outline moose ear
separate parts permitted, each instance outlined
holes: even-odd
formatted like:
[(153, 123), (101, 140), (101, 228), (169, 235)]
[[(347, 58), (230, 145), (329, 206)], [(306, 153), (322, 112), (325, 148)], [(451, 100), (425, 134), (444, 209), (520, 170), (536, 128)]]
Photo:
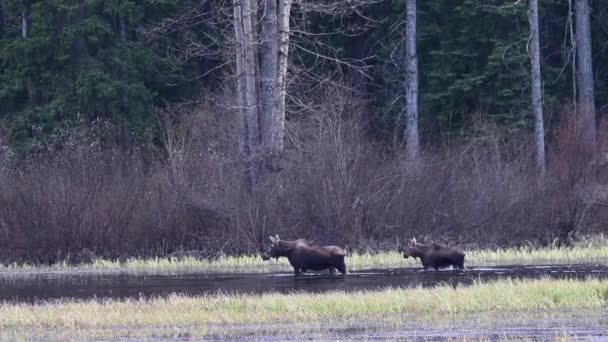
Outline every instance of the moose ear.
[(281, 240), (280, 239), (278, 234), (275, 234), (276, 240), (277, 242)]
[(275, 237), (271, 236), (269, 236), (269, 238), (274, 245), (277, 241), (278, 241)]

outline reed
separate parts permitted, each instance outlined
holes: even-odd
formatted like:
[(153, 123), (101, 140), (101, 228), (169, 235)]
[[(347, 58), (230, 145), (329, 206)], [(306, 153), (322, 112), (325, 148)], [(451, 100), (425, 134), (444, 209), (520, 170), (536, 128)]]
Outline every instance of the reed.
[[(278, 260), (264, 261), (257, 255), (245, 255), (243, 256), (221, 256), (215, 259), (201, 259), (193, 257), (160, 257), (147, 259), (141, 258), (131, 258), (124, 261), (117, 261), (98, 259), (91, 263), (73, 266), (67, 263), (59, 263), (49, 266), (43, 266), (20, 264), (0, 265), (0, 274), (41, 273), (74, 273), (87, 272), (110, 273), (151, 274), (220, 273), (231, 272), (243, 273), (278, 272), (290, 272), (291, 268), (287, 260), (283, 258)], [(519, 264), (524, 265), (599, 263), (608, 262), (608, 243), (590, 241), (570, 247), (558, 247), (554, 246), (542, 248), (525, 247), (490, 250), (466, 250), (465, 266), (490, 266)], [(349, 270), (357, 270), (377, 268), (420, 267), (420, 261), (410, 258), (406, 259), (396, 251), (384, 251), (379, 253), (367, 252), (357, 252), (347, 255), (346, 262)]]

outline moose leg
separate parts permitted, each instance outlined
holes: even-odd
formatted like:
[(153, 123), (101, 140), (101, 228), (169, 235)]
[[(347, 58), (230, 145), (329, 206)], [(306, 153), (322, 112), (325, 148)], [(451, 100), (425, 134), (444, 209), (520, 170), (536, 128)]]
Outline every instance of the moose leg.
[(462, 270), (464, 270), (465, 269), (464, 264), (464, 256), (460, 257), (462, 258), (459, 258), (457, 267)]
[(420, 257), (420, 260), (423, 266), (423, 268), (425, 271), (429, 269), (430, 265), (430, 263), (428, 259), (424, 257)]
[(420, 260), (422, 264), (423, 268), (425, 271), (428, 270), (429, 266), (429, 264), (425, 259), (421, 257)]
[(301, 268), (299, 267), (295, 267), (294, 265), (294, 272), (295, 276), (300, 276), (301, 274)]
[(330, 267), (329, 270), (330, 274), (332, 275), (336, 275), (336, 269), (334, 267)]
[(348, 273), (346, 269), (345, 263), (343, 261), (341, 264), (337, 266), (338, 271), (343, 275), (346, 275)]

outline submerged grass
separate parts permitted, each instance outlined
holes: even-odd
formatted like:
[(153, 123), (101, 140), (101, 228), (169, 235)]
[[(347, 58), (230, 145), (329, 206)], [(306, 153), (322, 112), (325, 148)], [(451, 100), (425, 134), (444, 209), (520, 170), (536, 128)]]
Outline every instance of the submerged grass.
[(227, 325), (233, 329), (239, 325), (264, 324), (340, 324), (347, 322), (381, 322), (395, 326), (409, 324), (414, 320), (427, 320), (433, 324), (442, 319), (446, 320), (455, 319), (464, 315), (499, 315), (510, 314), (520, 318), (526, 314), (551, 313), (566, 311), (583, 311), (603, 315), (608, 306), (608, 280), (556, 280), (542, 279), (538, 280), (504, 280), (487, 283), (477, 283), (471, 287), (455, 288), (445, 286), (428, 289), (418, 288), (381, 290), (377, 291), (281, 294), (247, 295), (211, 295), (196, 297), (174, 295), (164, 298), (129, 300), (93, 300), (83, 301), (63, 300), (38, 304), (0, 304), (0, 331), (13, 336), (37, 337), (50, 333), (84, 336), (109, 338), (122, 337), (148, 337), (185, 331), (192, 336), (204, 336), (212, 326)]

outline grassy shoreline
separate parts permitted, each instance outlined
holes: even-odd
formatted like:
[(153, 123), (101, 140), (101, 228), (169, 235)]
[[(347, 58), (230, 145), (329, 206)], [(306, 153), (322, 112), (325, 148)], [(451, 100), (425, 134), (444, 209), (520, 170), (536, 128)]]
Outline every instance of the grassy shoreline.
[(195, 297), (173, 295), (163, 298), (128, 300), (62, 300), (38, 304), (0, 304), (0, 330), (13, 337), (74, 336), (93, 338), (142, 337), (174, 336), (185, 333), (189, 337), (200, 337), (209, 334), (214, 326), (228, 327), (238, 333), (238, 327), (260, 326), (264, 332), (271, 332), (273, 326), (290, 325), (295, 329), (321, 323), (326, 324), (344, 325), (348, 322), (374, 322), (396, 327), (414, 323), (435, 325), (439, 321), (452, 321), (468, 315), (487, 317), (494, 315), (504, 315), (515, 317), (545, 317), (564, 312), (580, 311), (591, 317), (604, 317), (608, 308), (608, 280), (504, 280), (486, 283), (477, 283), (469, 287), (455, 288), (442, 286), (430, 289), (416, 288), (378, 290), (374, 291), (282, 294), (246, 295), (210, 295)]
[[(256, 254), (246, 256), (222, 256), (213, 260), (190, 257), (177, 258), (163, 257), (146, 259), (140, 258), (129, 258), (125, 262), (100, 259), (88, 264), (74, 265), (63, 263), (47, 266), (15, 264), (5, 265), (0, 264), (0, 276), (9, 275), (51, 273), (98, 273), (161, 274), (214, 273), (252, 273), (286, 271), (292, 271), (285, 257), (278, 260), (264, 261)], [(516, 248), (492, 250), (467, 250), (465, 266), (491, 266), (519, 264), (524, 265), (602, 263), (608, 262), (608, 244), (590, 244), (564, 248)], [(347, 256), (346, 262), (349, 270), (356, 270), (380, 268), (420, 267), (419, 261), (411, 258), (405, 259), (397, 251), (387, 251), (378, 253), (353, 253)]]

